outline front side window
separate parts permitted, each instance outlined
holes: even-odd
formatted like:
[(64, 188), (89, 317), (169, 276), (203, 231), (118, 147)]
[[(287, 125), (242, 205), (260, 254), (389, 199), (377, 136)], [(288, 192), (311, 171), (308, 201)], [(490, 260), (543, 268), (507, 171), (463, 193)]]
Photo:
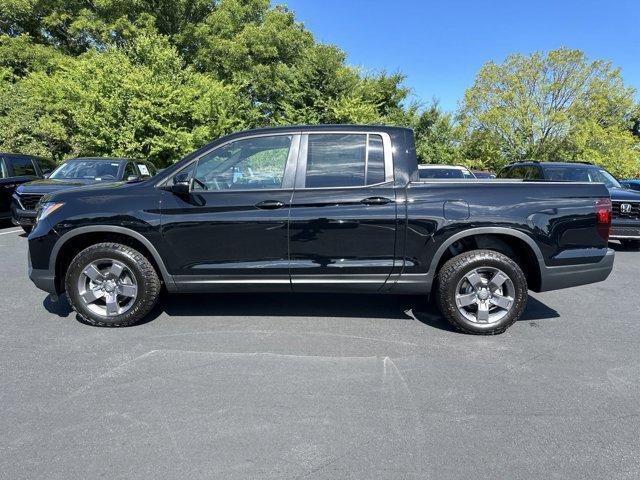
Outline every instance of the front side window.
[(381, 135), (353, 134), (310, 134), (308, 138), (308, 147), (305, 184), (305, 188), (326, 188), (357, 187), (385, 182), (385, 159), (383, 141)]
[(130, 176), (134, 176), (138, 177), (140, 176), (134, 164), (130, 162), (126, 165), (124, 173), (124, 178), (125, 180), (129, 178)]
[(209, 190), (213, 191), (242, 190), (275, 189), (281, 188), (286, 164), (292, 141), (292, 135), (280, 135), (249, 138), (235, 141), (214, 150), (204, 155), (198, 162), (195, 172), (193, 186), (193, 190)]
[(27, 157), (13, 157), (13, 172), (14, 176), (37, 176), (36, 170), (31, 158)]

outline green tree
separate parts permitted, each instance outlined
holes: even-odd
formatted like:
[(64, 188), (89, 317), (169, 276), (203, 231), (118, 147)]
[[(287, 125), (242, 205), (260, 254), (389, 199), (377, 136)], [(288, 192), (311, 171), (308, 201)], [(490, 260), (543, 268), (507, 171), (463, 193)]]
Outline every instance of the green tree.
[[(480, 159), (486, 163), (498, 166), (512, 160), (531, 158), (541, 160), (589, 160), (608, 166), (615, 173), (622, 175), (638, 170), (638, 147), (631, 134), (634, 109), (634, 90), (624, 85), (620, 72), (607, 61), (588, 61), (581, 51), (562, 48), (546, 54), (510, 55), (502, 65), (491, 62), (484, 65), (477, 76), (474, 85), (465, 92), (459, 118), (466, 135), (466, 151), (500, 157)], [(478, 148), (472, 144), (480, 139), (484, 144)]]
[(60, 158), (70, 155), (122, 155), (145, 156), (162, 165), (220, 135), (235, 129), (291, 123), (384, 123), (405, 117), (403, 103), (408, 93), (401, 74), (365, 74), (347, 65), (344, 53), (335, 47), (318, 43), (289, 10), (281, 6), (271, 7), (269, 0), (94, 0), (0, 0), (0, 148), (51, 155)]

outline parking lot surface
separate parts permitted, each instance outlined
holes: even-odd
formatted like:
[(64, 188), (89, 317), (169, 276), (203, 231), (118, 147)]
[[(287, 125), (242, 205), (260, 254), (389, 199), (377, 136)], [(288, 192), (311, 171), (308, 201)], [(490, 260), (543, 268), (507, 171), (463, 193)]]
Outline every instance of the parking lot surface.
[(166, 478), (275, 479), (425, 479), (640, 478), (640, 253), (618, 248), (615, 269), (608, 282), (531, 296), (524, 318), (499, 337), (476, 337), (453, 332), (434, 309), (417, 298), (392, 296), (243, 294), (165, 296), (148, 323), (124, 329), (102, 329), (80, 324), (64, 300), (53, 303), (27, 279), (27, 239), (13, 227), (0, 228), (0, 433), (0, 477), (10, 479)]

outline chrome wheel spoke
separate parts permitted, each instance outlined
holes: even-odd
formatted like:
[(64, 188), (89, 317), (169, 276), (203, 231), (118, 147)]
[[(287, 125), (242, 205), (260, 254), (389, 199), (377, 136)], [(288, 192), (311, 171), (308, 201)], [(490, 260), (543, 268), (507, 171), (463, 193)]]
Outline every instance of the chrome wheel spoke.
[(104, 277), (103, 275), (97, 268), (94, 264), (90, 264), (81, 272), (94, 282), (100, 282), (104, 281)]
[(456, 294), (456, 302), (459, 307), (465, 307), (476, 303), (477, 299), (477, 297), (476, 293), (470, 293), (468, 294)]
[(81, 293), (81, 297), (87, 304), (92, 303), (101, 298), (104, 296), (104, 292), (102, 292), (102, 290), (95, 288), (97, 289), (90, 289), (86, 290), (82, 295)]
[(495, 294), (491, 297), (490, 302), (491, 304), (496, 306), (505, 310), (509, 310), (512, 304), (513, 300), (511, 297), (510, 297), (503, 296)]
[(478, 306), (477, 314), (477, 318), (478, 322), (484, 323), (488, 323), (489, 319), (489, 307), (487, 303), (482, 302)]
[(118, 312), (119, 307), (117, 301), (117, 295), (114, 293), (108, 293), (106, 296), (106, 311), (107, 315), (116, 315)]
[(124, 265), (118, 262), (113, 262), (113, 263), (110, 269), (109, 268), (109, 272), (115, 279), (119, 278), (122, 273), (124, 269)]
[(492, 290), (494, 291), (500, 288), (508, 279), (508, 278), (503, 272), (499, 271), (495, 273), (495, 274), (489, 282), (489, 286), (490, 285)]
[(479, 273), (475, 270), (466, 275), (465, 277), (470, 284), (476, 289), (483, 285), (483, 278), (478, 274)]
[(120, 284), (118, 287), (118, 293), (126, 297), (135, 297), (137, 294), (137, 287), (136, 285), (124, 284)]

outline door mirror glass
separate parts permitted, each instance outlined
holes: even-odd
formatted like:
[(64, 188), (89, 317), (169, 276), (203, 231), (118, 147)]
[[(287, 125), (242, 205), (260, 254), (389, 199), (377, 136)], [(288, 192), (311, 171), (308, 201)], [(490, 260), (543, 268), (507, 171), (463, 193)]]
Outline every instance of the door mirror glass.
[(130, 175), (127, 177), (127, 181), (129, 182), (136, 181), (140, 180), (140, 177), (137, 175)]

